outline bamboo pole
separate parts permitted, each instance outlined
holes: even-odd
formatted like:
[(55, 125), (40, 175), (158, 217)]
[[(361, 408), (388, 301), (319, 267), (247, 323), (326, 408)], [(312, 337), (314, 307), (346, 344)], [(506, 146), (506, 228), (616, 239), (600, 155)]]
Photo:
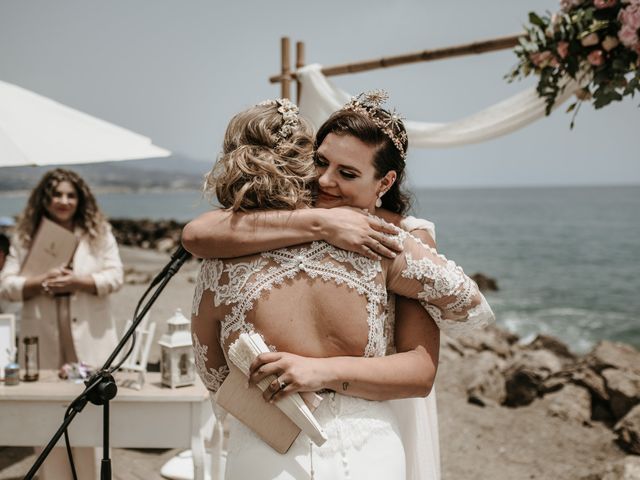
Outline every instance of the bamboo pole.
[[(304, 42), (298, 41), (296, 44), (296, 62), (295, 66), (297, 70), (301, 68), (305, 65), (305, 46)], [(299, 104), (301, 96), (302, 85), (300, 81), (296, 78), (296, 103)]]
[[(326, 76), (331, 76), (350, 73), (357, 73), (376, 69), (426, 61), (430, 61), (472, 54), (477, 54), (512, 48), (518, 44), (518, 39), (524, 34), (518, 34), (514, 35), (501, 37), (465, 44), (437, 49), (427, 50), (419, 52), (352, 63), (325, 67), (321, 71)], [(277, 83), (283, 81), (283, 74), (269, 77), (270, 83)], [(291, 72), (288, 76), (289, 80), (296, 79), (296, 72)]]
[(290, 98), (290, 86), (291, 82), (290, 61), (290, 42), (288, 37), (281, 37), (281, 73), (279, 80), (281, 84), (281, 98)]

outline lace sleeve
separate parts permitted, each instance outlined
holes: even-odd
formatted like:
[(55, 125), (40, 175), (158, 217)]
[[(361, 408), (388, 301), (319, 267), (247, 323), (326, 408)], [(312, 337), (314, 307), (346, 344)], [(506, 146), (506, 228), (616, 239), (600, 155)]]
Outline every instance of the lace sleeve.
[(208, 350), (209, 345), (202, 345), (199, 340), (195, 332), (192, 333), (195, 362), (198, 373), (204, 384), (207, 389), (214, 393), (216, 393), (229, 373), (229, 369), (226, 363), (216, 368), (209, 366)]
[(201, 274), (196, 288), (192, 318), (192, 337), (196, 369), (206, 388), (213, 393), (216, 393), (229, 373), (229, 369), (219, 340), (220, 336), (220, 323), (213, 313), (214, 300), (212, 291), (199, 283), (207, 276)]
[(493, 312), (475, 282), (463, 272), (462, 268), (406, 232), (399, 230), (398, 235), (404, 246), (404, 252), (393, 260), (388, 272), (387, 281), (389, 290), (406, 297), (418, 299), (439, 326), (441, 330), (448, 334), (456, 334), (486, 325), (494, 320)]

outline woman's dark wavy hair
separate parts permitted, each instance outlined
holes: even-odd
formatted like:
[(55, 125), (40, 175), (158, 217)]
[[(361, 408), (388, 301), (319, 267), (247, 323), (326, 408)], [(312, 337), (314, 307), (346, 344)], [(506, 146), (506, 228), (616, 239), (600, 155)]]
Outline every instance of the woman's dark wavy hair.
[(31, 192), (25, 209), (18, 220), (16, 230), (19, 238), (27, 247), (33, 238), (43, 216), (52, 220), (45, 207), (51, 202), (56, 187), (62, 182), (66, 181), (73, 185), (78, 197), (78, 204), (73, 219), (74, 228), (79, 228), (84, 234), (88, 235), (91, 243), (101, 237), (109, 228), (105, 218), (98, 206), (94, 196), (86, 182), (74, 171), (58, 168), (45, 173), (38, 184)]
[[(395, 171), (397, 175), (396, 180), (390, 189), (382, 196), (382, 207), (392, 212), (404, 215), (409, 209), (411, 205), (411, 197), (407, 192), (403, 191), (402, 186), (405, 176), (405, 161), (397, 148), (388, 136), (366, 115), (356, 112), (342, 109), (332, 114), (321, 126), (316, 134), (315, 145), (316, 149), (320, 146), (328, 134), (333, 133), (339, 135), (352, 135), (366, 144), (377, 148), (373, 161), (376, 172), (376, 178), (380, 179), (390, 171)], [(383, 119), (391, 115), (385, 109), (378, 109), (376, 116)], [(399, 121), (398, 125), (402, 131), (406, 131), (403, 123)], [(408, 147), (408, 143), (406, 139), (403, 143), (405, 153)]]

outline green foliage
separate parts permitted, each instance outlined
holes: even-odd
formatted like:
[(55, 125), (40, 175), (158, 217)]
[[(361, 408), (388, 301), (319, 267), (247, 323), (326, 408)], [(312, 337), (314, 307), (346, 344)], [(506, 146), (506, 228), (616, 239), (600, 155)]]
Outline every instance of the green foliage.
[(640, 52), (630, 49), (619, 43), (615, 45), (620, 27), (619, 12), (626, 5), (619, 2), (609, 8), (596, 9), (591, 1), (585, 1), (580, 5), (572, 7), (569, 11), (539, 15), (534, 12), (529, 12), (529, 23), (524, 26), (525, 31), (514, 51), (519, 61), (505, 77), (509, 82), (526, 77), (534, 73), (539, 77), (536, 89), (539, 95), (545, 99), (546, 115), (550, 113), (568, 78), (574, 79), (582, 85), (581, 97), (567, 108), (567, 113), (572, 113), (571, 129), (582, 102), (589, 100), (597, 110), (628, 96), (633, 97), (640, 89)]

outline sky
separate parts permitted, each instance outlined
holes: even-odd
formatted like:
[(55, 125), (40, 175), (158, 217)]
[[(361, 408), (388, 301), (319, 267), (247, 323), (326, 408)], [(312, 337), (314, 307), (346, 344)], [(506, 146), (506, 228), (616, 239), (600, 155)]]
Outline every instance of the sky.
[[(95, 116), (151, 137), (156, 144), (197, 160), (214, 161), (227, 123), (234, 113), (262, 100), (279, 96), (279, 86), (268, 83), (268, 77), (280, 71), (280, 36), (306, 42), (306, 62), (331, 65), (454, 45), (521, 32), (529, 11), (558, 10), (557, 0), (494, 0), (476, 1), (387, 0), (302, 2), (298, 0), (247, 1), (187, 0), (111, 0), (105, 3), (82, 0), (0, 0), (0, 79), (24, 87)], [(561, 109), (513, 134), (479, 144), (445, 149), (409, 150), (408, 181), (413, 187), (453, 187), (640, 184), (639, 97), (596, 111), (589, 105), (583, 105), (573, 131), (569, 127), (571, 117)], [(517, 61), (514, 53), (508, 51), (416, 64), (358, 74), (331, 77), (338, 86), (352, 93), (380, 87), (390, 91), (391, 102), (409, 120), (436, 122), (452, 121), (476, 112), (535, 84), (534, 78), (509, 85), (503, 77)]]

